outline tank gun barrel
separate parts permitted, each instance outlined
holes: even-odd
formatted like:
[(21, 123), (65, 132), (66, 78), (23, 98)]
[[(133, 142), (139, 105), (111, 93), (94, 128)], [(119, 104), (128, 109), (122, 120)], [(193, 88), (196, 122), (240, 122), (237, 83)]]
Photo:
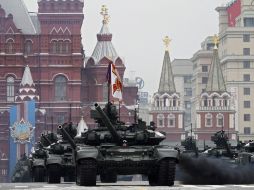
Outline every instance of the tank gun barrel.
[(116, 143), (120, 145), (122, 144), (121, 140), (121, 136), (118, 134), (113, 125), (108, 117), (98, 104), (96, 102), (95, 107), (101, 117), (103, 122), (110, 132), (112, 136)]
[(64, 137), (65, 135), (65, 139), (66, 137), (68, 141), (73, 149), (76, 149), (76, 145), (73, 139), (72, 138), (62, 125), (59, 125), (58, 128), (62, 134)]
[(51, 145), (52, 143), (48, 138), (46, 135), (42, 134), (41, 135), (42, 139), (47, 142), (48, 145)]

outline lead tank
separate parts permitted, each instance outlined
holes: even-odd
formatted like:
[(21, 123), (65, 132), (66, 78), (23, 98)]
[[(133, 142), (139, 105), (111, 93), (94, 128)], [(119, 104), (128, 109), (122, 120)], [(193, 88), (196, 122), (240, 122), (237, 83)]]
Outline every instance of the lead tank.
[(91, 110), (91, 117), (97, 122), (98, 126), (95, 128), (82, 133), (81, 138), (72, 139), (66, 130), (69, 126), (58, 126), (64, 136), (68, 139), (73, 149), (73, 153), (76, 169), (76, 184), (83, 186), (96, 186), (96, 176), (100, 174), (101, 182), (117, 182), (117, 175), (128, 175), (137, 174), (148, 175), (149, 185), (164, 186), (171, 186), (174, 184), (175, 174), (175, 167), (179, 159), (179, 152), (173, 148), (166, 145), (160, 145), (160, 142), (165, 139), (165, 135), (154, 130), (154, 126), (146, 126), (146, 123), (140, 120), (138, 123), (128, 126), (117, 120), (118, 116), (117, 115), (116, 107), (109, 102), (102, 111), (101, 107), (97, 104), (95, 104), (95, 110)]

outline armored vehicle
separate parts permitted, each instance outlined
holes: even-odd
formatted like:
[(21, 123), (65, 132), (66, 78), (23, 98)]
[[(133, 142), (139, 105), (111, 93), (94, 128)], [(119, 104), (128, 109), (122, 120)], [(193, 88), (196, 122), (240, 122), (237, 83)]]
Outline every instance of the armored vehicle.
[(211, 140), (215, 143), (216, 147), (208, 149), (201, 154), (210, 157), (217, 158), (229, 164), (230, 164), (230, 166), (234, 168), (237, 166), (236, 162), (236, 158), (238, 155), (238, 153), (235, 148), (231, 146), (228, 140), (228, 137), (224, 130), (223, 130), (216, 132), (211, 138)]
[(32, 154), (31, 163), (32, 182), (44, 182), (46, 178), (46, 169), (45, 164), (48, 154), (48, 152), (47, 147), (48, 147), (53, 143), (57, 142), (57, 138), (55, 134), (53, 133), (49, 133), (45, 134), (42, 134), (40, 140), (36, 145), (34, 150)]
[(188, 155), (189, 156), (194, 156), (198, 157), (199, 151), (198, 153), (198, 149), (196, 145), (196, 140), (191, 137), (187, 137), (184, 141), (181, 142), (181, 145), (186, 149), (183, 152), (183, 153)]
[(27, 156), (24, 154), (18, 161), (14, 169), (13, 176), (12, 174), (11, 181), (14, 182), (30, 182), (31, 180), (30, 166), (30, 162)]
[(254, 164), (254, 142), (252, 141), (249, 142), (243, 146), (243, 150), (237, 154), (239, 155), (238, 156), (236, 160), (237, 163), (243, 165), (250, 164)]
[(148, 175), (149, 185), (164, 186), (171, 186), (174, 184), (175, 174), (175, 166), (179, 159), (179, 152), (173, 148), (166, 145), (160, 145), (160, 142), (165, 139), (165, 135), (154, 130), (154, 126), (146, 126), (146, 123), (140, 120), (138, 122), (128, 126), (118, 120), (116, 107), (110, 103), (107, 103), (103, 111), (98, 104), (95, 104), (95, 110), (91, 110), (91, 116), (96, 122), (98, 124), (96, 128), (90, 129), (82, 134), (80, 138), (73, 140), (69, 135), (67, 131), (68, 125), (58, 126), (64, 136), (66, 136), (74, 151), (74, 157), (76, 169), (76, 184), (83, 186), (96, 186), (96, 176), (100, 174), (101, 182), (117, 182), (117, 175), (128, 175), (137, 174)]
[[(50, 145), (49, 149), (48, 150), (48, 155), (46, 161), (46, 163), (48, 183), (60, 183), (61, 181), (61, 177), (64, 177), (64, 181), (66, 182), (75, 181), (75, 167), (72, 160), (73, 159), (72, 154), (72, 150), (71, 146), (66, 139), (64, 135), (63, 138), (57, 142)], [(76, 136), (77, 132), (76, 127), (73, 126), (71, 122), (66, 124), (68, 127), (68, 131), (66, 131), (71, 139), (72, 139)]]

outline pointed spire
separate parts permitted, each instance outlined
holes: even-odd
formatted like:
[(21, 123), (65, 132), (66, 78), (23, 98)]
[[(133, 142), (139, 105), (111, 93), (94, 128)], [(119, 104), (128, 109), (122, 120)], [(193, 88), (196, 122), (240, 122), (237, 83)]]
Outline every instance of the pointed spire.
[(103, 22), (102, 20), (103, 25), (98, 35), (97, 33), (97, 43), (95, 48), (92, 54), (93, 59), (94, 58), (99, 62), (102, 58), (106, 57), (110, 57), (114, 60), (118, 55), (111, 41), (112, 39), (112, 35), (109, 31), (108, 26), (110, 16), (108, 14), (108, 10), (105, 5), (103, 5), (100, 13), (103, 17)]
[(28, 65), (25, 68), (19, 90), (17, 96), (15, 96), (15, 101), (35, 100), (37, 101), (39, 100), (39, 96), (37, 95), (35, 85), (33, 81), (30, 69)]
[(215, 44), (213, 52), (213, 57), (211, 65), (209, 72), (208, 79), (207, 87), (206, 88), (206, 92), (224, 92), (226, 91), (226, 87), (220, 64), (219, 56), (218, 55), (218, 49), (217, 44), (218, 46), (219, 40), (218, 38), (215, 34), (214, 39), (214, 44)]
[(88, 130), (87, 124), (85, 122), (83, 116), (82, 116), (78, 125), (77, 129), (77, 133), (76, 137), (81, 137), (81, 133), (86, 131), (87, 130)]
[(24, 86), (29, 85), (30, 86), (34, 85), (30, 69), (28, 65), (26, 65), (23, 75), (22, 80), (20, 85)]
[(160, 80), (159, 88), (158, 92), (162, 94), (163, 93), (167, 93), (171, 94), (175, 92), (176, 92), (173, 75), (171, 64), (171, 62), (168, 49), (171, 39), (167, 38), (169, 37), (167, 36), (163, 39), (164, 45), (165, 43), (166, 48), (164, 56), (163, 64), (162, 69)]

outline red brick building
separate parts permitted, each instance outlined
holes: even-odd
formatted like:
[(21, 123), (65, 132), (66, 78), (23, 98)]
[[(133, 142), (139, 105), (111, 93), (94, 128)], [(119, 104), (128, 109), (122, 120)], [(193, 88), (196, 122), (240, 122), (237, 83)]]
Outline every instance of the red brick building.
[[(22, 78), (26, 65), (29, 66), (31, 74), (39, 100), (36, 104), (37, 109), (36, 114), (36, 128), (35, 132), (37, 137), (44, 130), (56, 130), (57, 125), (70, 119), (75, 123), (79, 123), (82, 114), (88, 126), (94, 124), (90, 118), (90, 110), (94, 102), (105, 103), (105, 95), (104, 97), (105, 86), (106, 70), (109, 59), (113, 59), (122, 78), (123, 78), (125, 67), (121, 58), (115, 53), (113, 56), (106, 54), (100, 57), (94, 54), (88, 60), (84, 65), (83, 47), (81, 41), (81, 28), (84, 17), (83, 10), (84, 4), (84, 0), (38, 0), (38, 13), (28, 13), (27, 9), (22, 0), (0, 0), (0, 182), (7, 181), (8, 156), (9, 156), (8, 146), (9, 134), (9, 110), (10, 106), (16, 104), (15, 97), (19, 91)], [(131, 120), (133, 112), (132, 108), (136, 101), (137, 88), (133, 86), (124, 88), (124, 102), (121, 108), (122, 115), (120, 116), (127, 122)], [(112, 34), (109, 34), (105, 25), (103, 24), (102, 30), (98, 36), (98, 44), (107, 42), (111, 43)], [(108, 46), (102, 46), (94, 48), (105, 53)]]
[[(167, 135), (166, 141), (174, 143), (178, 143), (184, 138), (183, 119), (183, 111), (181, 105), (180, 94), (176, 91), (170, 58), (168, 49), (166, 50), (164, 56), (158, 92), (155, 93), (153, 97), (153, 103), (151, 111), (152, 119), (155, 123), (158, 131), (164, 131)], [(168, 45), (169, 41), (165, 43)], [(167, 37), (166, 40), (170, 40)]]

